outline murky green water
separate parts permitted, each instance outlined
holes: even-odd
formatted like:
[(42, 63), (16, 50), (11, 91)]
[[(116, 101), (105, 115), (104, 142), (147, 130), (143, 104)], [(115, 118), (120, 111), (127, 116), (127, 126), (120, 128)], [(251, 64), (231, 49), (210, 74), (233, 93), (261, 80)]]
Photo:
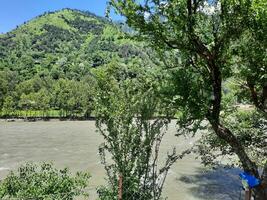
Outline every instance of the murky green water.
[[(29, 161), (39, 162), (40, 161), (53, 161), (59, 167), (69, 167), (72, 171), (83, 170), (88, 170), (92, 175), (90, 187), (92, 196), (89, 199), (96, 200), (95, 187), (105, 183), (104, 179), (105, 173), (102, 166), (99, 161), (98, 150), (98, 145), (102, 142), (102, 138), (99, 134), (95, 132), (95, 126), (93, 121), (80, 121), (70, 122), (66, 121), (62, 122), (56, 121), (51, 122), (0, 122), (0, 178), (4, 178), (10, 169), (14, 169), (19, 165)], [(182, 160), (179, 160), (171, 169), (169, 173), (164, 191), (164, 195), (170, 200), (238, 200), (240, 195), (240, 187), (238, 177), (238, 170), (228, 170), (208, 171), (204, 170), (199, 161), (195, 159), (195, 155), (190, 155)], [(174, 136), (176, 128), (174, 123), (172, 123), (163, 141), (161, 150), (162, 160), (164, 162), (164, 155), (174, 147), (176, 147), (177, 152), (181, 152), (195, 141), (191, 139), (179, 139)]]

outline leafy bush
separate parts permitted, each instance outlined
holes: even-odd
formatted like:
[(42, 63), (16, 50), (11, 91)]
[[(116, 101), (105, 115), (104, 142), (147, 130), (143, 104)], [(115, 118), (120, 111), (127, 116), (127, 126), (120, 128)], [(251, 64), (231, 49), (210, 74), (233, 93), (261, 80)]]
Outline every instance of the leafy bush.
[(87, 173), (78, 172), (73, 178), (67, 168), (60, 170), (54, 168), (52, 164), (48, 163), (44, 163), (39, 166), (31, 163), (27, 163), (27, 164), (19, 167), (16, 173), (12, 171), (0, 184), (0, 199), (8, 199), (12, 198), (21, 199), (55, 200), (72, 200), (76, 196), (88, 196), (88, 193), (84, 190), (87, 186), (90, 175)]
[[(149, 200), (162, 198), (162, 191), (166, 177), (171, 166), (178, 158), (175, 153), (169, 154), (164, 164), (158, 164), (161, 157), (159, 153), (161, 142), (165, 134), (169, 121), (169, 115), (171, 115), (171, 109), (161, 101), (158, 89), (161, 83), (157, 81), (153, 73), (142, 67), (138, 62), (127, 65), (121, 65), (114, 61), (113, 63), (102, 68), (98, 68), (94, 72), (97, 82), (97, 86), (95, 98), (95, 105), (96, 127), (105, 140), (99, 147), (99, 153), (101, 158), (101, 162), (104, 166), (107, 174), (107, 185), (98, 188), (98, 192), (100, 200), (116, 200), (118, 197), (118, 184), (120, 181), (121, 187), (120, 192), (122, 199), (129, 200)], [(166, 116), (162, 117), (161, 112), (168, 108)], [(110, 155), (111, 159), (107, 159)]]

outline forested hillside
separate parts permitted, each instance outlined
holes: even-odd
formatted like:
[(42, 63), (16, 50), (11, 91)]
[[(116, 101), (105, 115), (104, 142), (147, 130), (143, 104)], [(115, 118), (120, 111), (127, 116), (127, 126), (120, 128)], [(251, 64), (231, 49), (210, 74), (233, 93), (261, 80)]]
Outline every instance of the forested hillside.
[(18, 116), (23, 117), (38, 116), (43, 117), (48, 116), (61, 117), (90, 116), (92, 109), (91, 101), (94, 94), (93, 87), (94, 79), (92, 75), (92, 70), (105, 65), (115, 60), (122, 63), (128, 64), (141, 61), (144, 65), (151, 61), (148, 57), (149, 53), (145, 50), (140, 43), (133, 42), (119, 27), (106, 20), (91, 13), (77, 10), (68, 9), (64, 9), (59, 11), (46, 13), (18, 27), (14, 30), (8, 33), (0, 35), (0, 104), (1, 116), (6, 117)]

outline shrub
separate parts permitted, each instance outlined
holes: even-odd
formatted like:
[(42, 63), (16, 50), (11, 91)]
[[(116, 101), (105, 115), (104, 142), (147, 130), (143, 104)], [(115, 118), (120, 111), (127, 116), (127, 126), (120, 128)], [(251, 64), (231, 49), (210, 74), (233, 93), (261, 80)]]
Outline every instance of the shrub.
[[(169, 107), (164, 105), (161, 99), (159, 93), (160, 82), (156, 81), (156, 77), (151, 73), (147, 71), (140, 65), (137, 62), (127, 66), (123, 66), (115, 62), (103, 68), (95, 69), (95, 76), (97, 81), (97, 85), (95, 99), (95, 106), (96, 126), (99, 132), (104, 138), (104, 143), (100, 145), (99, 150), (101, 162), (104, 166), (107, 173), (107, 185), (98, 188), (98, 192), (100, 200), (116, 200), (119, 192), (122, 199), (129, 200), (149, 200), (162, 198), (162, 190), (169, 170), (171, 166), (178, 158), (175, 153), (175, 151), (166, 158), (166, 163), (159, 164), (160, 155), (159, 152), (161, 143), (168, 126), (171, 109), (168, 109), (167, 115), (163, 117), (161, 112)], [(118, 182), (122, 186), (118, 190)]]
[(12, 171), (0, 184), (0, 199), (14, 199), (12, 198), (21, 199), (56, 200), (72, 200), (76, 196), (89, 196), (85, 189), (87, 187), (90, 176), (88, 173), (79, 172), (74, 176), (72, 176), (67, 168), (60, 170), (56, 169), (52, 164), (48, 163), (44, 163), (40, 165), (36, 165), (31, 163), (28, 163), (24, 165), (19, 167), (16, 173)]

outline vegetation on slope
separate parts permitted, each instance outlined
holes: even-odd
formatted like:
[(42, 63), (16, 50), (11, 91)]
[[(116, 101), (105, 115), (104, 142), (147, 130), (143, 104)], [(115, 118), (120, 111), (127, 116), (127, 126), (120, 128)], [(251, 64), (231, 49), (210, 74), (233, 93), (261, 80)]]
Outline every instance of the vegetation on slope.
[(117, 60), (117, 62), (128, 64), (137, 60), (142, 60), (145, 65), (150, 61), (147, 52), (140, 43), (135, 42), (128, 38), (126, 34), (121, 31), (119, 27), (102, 18), (88, 12), (68, 9), (64, 9), (60, 11), (46, 13), (26, 23), (12, 31), (0, 37), (0, 109), (2, 112), (2, 116), (40, 116), (38, 117), (50, 116), (51, 111), (55, 111), (59, 117), (89, 116), (92, 108), (90, 101), (93, 95), (93, 77), (91, 73), (92, 69), (108, 64), (113, 60)]

